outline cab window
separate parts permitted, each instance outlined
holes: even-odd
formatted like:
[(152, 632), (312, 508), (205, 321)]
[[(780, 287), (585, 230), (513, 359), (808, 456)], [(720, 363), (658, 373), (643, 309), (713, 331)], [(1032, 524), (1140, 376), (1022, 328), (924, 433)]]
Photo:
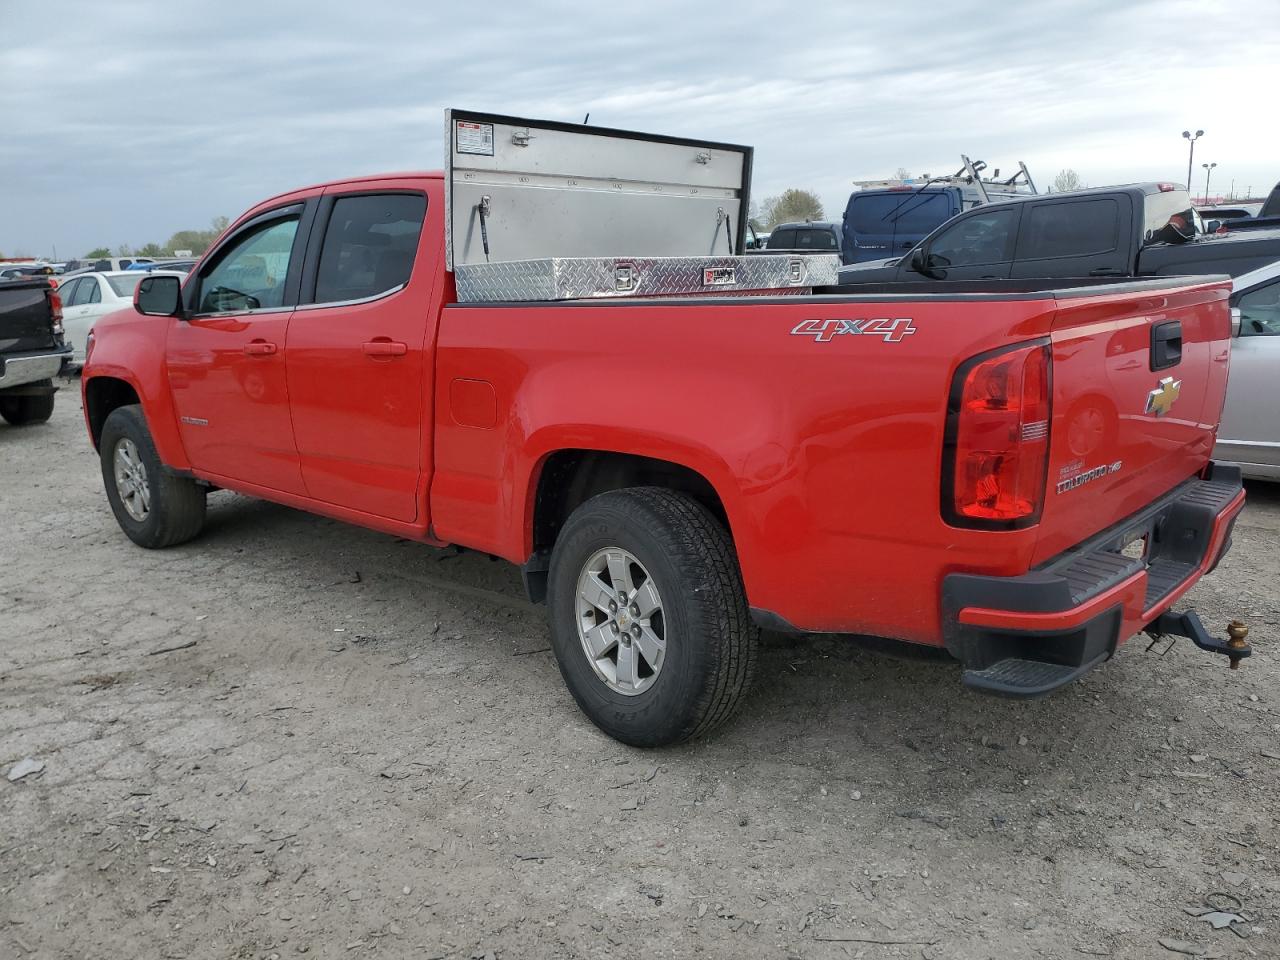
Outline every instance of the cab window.
[(1017, 212), (1008, 208), (995, 208), (962, 219), (938, 235), (929, 247), (928, 254), (938, 266), (961, 266), (994, 263), (1010, 260)]
[(283, 306), (285, 285), (294, 240), (300, 218), (296, 214), (264, 223), (241, 234), (222, 252), (213, 268), (201, 278), (197, 313), (212, 313), (276, 308)]
[(334, 303), (372, 298), (396, 289), (409, 282), (426, 208), (426, 198), (423, 194), (401, 193), (339, 197), (334, 204), (325, 233), (318, 267), (314, 303)]
[(1056, 203), (1027, 203), (1018, 247), (1017, 260), (1077, 257), (1105, 254), (1116, 249), (1118, 237), (1119, 208), (1116, 200), (1109, 197), (1089, 200), (1075, 200)]

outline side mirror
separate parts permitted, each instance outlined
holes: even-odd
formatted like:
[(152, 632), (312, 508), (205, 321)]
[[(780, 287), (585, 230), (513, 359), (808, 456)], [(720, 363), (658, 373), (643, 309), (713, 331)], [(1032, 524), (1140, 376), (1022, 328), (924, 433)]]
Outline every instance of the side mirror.
[(1237, 337), (1241, 334), (1242, 320), (1242, 312), (1240, 307), (1232, 307), (1230, 310), (1231, 324), (1231, 337)]
[(1213, 219), (1204, 222), (1204, 233), (1211, 234), (1218, 232), (1222, 227), (1223, 222), (1219, 219)]
[(918, 247), (910, 252), (908, 264), (911, 269), (916, 272), (927, 275), (928, 271), (924, 252), (922, 248)]
[(181, 283), (179, 277), (148, 275), (142, 279), (135, 290), (134, 305), (138, 312), (145, 315), (170, 317), (179, 315), (181, 308)]

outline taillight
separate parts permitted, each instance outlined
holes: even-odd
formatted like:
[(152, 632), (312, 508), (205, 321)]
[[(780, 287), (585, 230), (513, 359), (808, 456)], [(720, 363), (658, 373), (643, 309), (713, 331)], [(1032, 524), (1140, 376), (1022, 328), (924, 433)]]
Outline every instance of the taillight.
[(64, 331), (63, 324), (63, 307), (60, 295), (55, 289), (49, 289), (48, 296), (50, 301), (53, 331), (55, 335), (62, 335)]
[(952, 525), (992, 529), (1015, 529), (1038, 523), (1045, 495), (1051, 412), (1051, 365), (1049, 344), (1043, 341), (978, 356), (961, 365), (952, 384), (943, 463), (942, 513)]

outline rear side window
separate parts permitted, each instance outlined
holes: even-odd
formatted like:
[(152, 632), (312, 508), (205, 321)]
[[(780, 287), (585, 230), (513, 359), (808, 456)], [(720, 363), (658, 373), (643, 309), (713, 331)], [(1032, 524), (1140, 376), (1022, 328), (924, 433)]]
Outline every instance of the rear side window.
[(1113, 251), (1117, 245), (1119, 205), (1113, 197), (1052, 203), (1032, 203), (1027, 205), (1018, 241), (1017, 260), (1091, 256)]
[(87, 278), (82, 282), (81, 291), (78, 291), (78, 297), (80, 302), (89, 304), (101, 302), (102, 296), (98, 278)]
[(426, 208), (426, 197), (421, 194), (404, 193), (341, 197), (335, 203), (325, 232), (318, 269), (314, 303), (334, 303), (372, 298), (406, 284), (410, 278)]

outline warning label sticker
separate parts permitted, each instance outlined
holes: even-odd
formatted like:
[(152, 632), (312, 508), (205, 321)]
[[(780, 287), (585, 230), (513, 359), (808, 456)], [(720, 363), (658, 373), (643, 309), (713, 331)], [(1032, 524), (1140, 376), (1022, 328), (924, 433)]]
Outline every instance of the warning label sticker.
[(494, 156), (494, 132), (492, 124), (458, 120), (455, 125), (456, 150), (460, 154)]

